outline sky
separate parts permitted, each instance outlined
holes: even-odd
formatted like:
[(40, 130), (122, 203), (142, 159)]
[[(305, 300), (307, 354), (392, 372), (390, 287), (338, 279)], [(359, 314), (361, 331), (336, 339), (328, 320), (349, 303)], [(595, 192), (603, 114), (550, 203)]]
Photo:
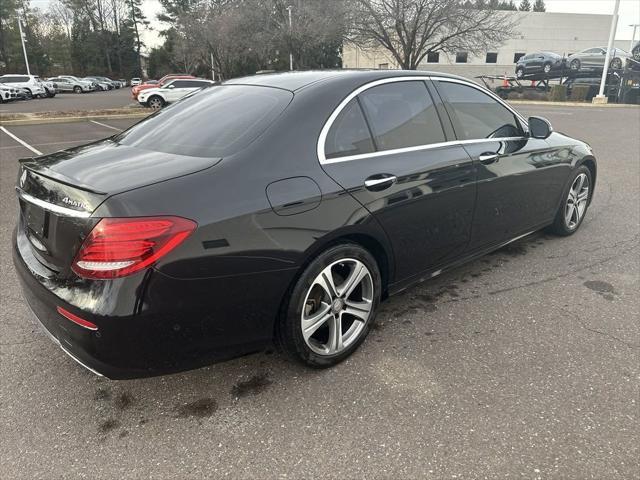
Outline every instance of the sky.
[[(552, 12), (607, 14), (613, 14), (615, 0), (545, 0), (547, 11)], [(621, 0), (620, 6), (618, 26), (616, 34), (616, 40), (631, 40), (633, 29), (629, 24), (640, 24), (640, 0)], [(163, 42), (158, 32), (163, 29), (162, 23), (155, 20), (157, 14), (161, 12), (161, 6), (158, 0), (143, 0), (143, 8), (147, 18), (151, 20), (151, 29), (143, 32), (143, 39), (149, 49), (158, 46)], [(32, 7), (46, 8), (50, 0), (31, 0)], [(636, 34), (636, 41), (640, 36), (640, 26)], [(520, 0), (514, 0), (517, 5)]]

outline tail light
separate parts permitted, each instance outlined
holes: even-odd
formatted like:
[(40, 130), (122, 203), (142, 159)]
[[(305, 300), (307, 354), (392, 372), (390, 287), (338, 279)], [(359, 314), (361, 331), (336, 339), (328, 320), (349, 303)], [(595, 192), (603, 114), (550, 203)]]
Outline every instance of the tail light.
[(168, 216), (164, 217), (116, 218), (102, 218), (83, 243), (72, 264), (72, 270), (81, 277), (95, 279), (108, 279), (126, 276), (152, 265), (184, 241), (195, 230), (197, 223), (184, 218)]

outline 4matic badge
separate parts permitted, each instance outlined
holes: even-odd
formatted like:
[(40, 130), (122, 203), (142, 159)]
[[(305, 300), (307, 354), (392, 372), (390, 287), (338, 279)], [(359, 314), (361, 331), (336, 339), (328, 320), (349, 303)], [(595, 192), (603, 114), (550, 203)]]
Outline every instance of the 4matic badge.
[(68, 197), (64, 197), (61, 202), (71, 206), (78, 208), (81, 208), (85, 210), (89, 210), (87, 204), (82, 202), (78, 200), (71, 199)]

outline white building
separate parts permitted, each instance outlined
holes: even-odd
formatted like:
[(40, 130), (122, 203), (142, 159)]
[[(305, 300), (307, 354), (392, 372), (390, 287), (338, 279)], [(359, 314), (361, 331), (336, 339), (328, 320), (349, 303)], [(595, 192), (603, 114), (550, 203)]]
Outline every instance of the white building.
[[(516, 35), (494, 50), (474, 56), (465, 52), (458, 52), (454, 55), (432, 54), (421, 63), (419, 70), (439, 71), (469, 77), (480, 75), (514, 75), (515, 63), (524, 54), (539, 51), (549, 51), (567, 55), (587, 48), (607, 45), (612, 15), (562, 13), (550, 12), (507, 12), (517, 18)], [(385, 49), (363, 50), (352, 44), (345, 44), (343, 52), (343, 68), (398, 68), (397, 63)], [(617, 47), (627, 50), (629, 41), (616, 42)]]

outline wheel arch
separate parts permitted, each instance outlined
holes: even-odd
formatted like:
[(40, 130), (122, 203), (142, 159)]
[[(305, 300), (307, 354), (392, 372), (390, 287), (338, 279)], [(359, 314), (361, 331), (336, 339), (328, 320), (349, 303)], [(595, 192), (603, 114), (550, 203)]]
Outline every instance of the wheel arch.
[(595, 190), (597, 174), (597, 164), (595, 158), (592, 156), (585, 156), (576, 164), (576, 168), (583, 165), (588, 168), (591, 174), (592, 186), (592, 190), (589, 202), (590, 204), (593, 197)]
[(273, 330), (273, 338), (278, 339), (278, 330), (280, 327), (279, 317), (286, 311), (291, 293), (302, 274), (309, 264), (319, 255), (326, 250), (338, 245), (345, 244), (355, 244), (367, 250), (375, 259), (379, 269), (381, 278), (381, 300), (388, 298), (388, 288), (393, 270), (393, 257), (390, 247), (385, 247), (385, 240), (376, 237), (376, 235), (368, 232), (356, 231), (347, 231), (339, 232), (326, 238), (322, 238), (311, 246), (304, 254), (304, 259), (300, 264), (295, 274), (290, 281), (286, 292), (281, 301), (278, 316), (274, 321)]

